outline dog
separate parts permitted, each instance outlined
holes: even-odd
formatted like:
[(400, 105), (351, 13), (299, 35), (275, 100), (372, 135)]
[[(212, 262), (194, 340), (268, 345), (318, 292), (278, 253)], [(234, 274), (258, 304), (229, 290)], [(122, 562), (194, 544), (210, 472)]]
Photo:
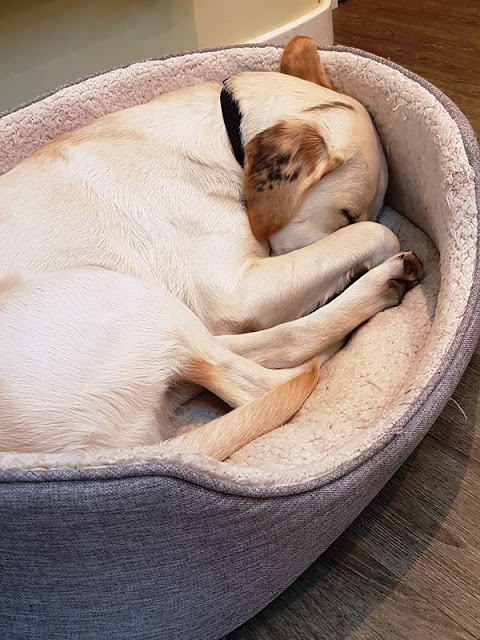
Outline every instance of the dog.
[[(284, 49), (279, 72), (235, 73), (223, 83), (213, 82), (188, 87), (104, 117), (83, 128), (56, 138), (0, 178), (0, 451), (51, 452), (147, 445), (167, 440), (170, 446), (223, 460), (250, 441), (286, 422), (299, 409), (318, 381), (320, 365), (335, 353), (354, 329), (380, 311), (399, 303), (405, 291), (422, 278), (422, 265), (414, 253), (401, 253), (396, 235), (374, 221), (383, 203), (388, 178), (386, 161), (378, 135), (365, 108), (354, 99), (333, 90), (313, 40), (297, 36)], [(193, 396), (192, 384), (212, 391), (234, 410), (194, 431), (175, 435), (170, 418), (178, 400)]]

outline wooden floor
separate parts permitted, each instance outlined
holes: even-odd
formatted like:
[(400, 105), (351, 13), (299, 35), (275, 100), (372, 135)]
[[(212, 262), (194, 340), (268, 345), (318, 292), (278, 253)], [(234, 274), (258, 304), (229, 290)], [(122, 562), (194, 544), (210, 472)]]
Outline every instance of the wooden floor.
[[(478, 640), (480, 635), (480, 353), (478, 349), (452, 400), (419, 448), (367, 509), (327, 552), (278, 599), (244, 626), (228, 636), (228, 640)], [(470, 120), (480, 138), (480, 0), (347, 0), (333, 13), (337, 43), (358, 47), (390, 59), (420, 74), (438, 86), (457, 103)]]

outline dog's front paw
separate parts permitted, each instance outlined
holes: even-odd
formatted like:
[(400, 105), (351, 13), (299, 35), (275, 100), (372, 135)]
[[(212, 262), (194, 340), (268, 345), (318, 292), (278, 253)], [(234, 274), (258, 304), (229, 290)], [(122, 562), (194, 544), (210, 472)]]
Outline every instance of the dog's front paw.
[(416, 285), (419, 281), (423, 279), (424, 273), (422, 262), (420, 260), (413, 252), (405, 252), (397, 256), (403, 260), (403, 278), (405, 281), (410, 283), (410, 288)]
[(387, 260), (384, 264), (390, 277), (387, 282), (387, 294), (390, 294), (394, 299), (394, 304), (398, 304), (402, 299), (405, 293), (416, 285), (424, 276), (423, 266), (419, 258), (413, 252), (402, 252)]

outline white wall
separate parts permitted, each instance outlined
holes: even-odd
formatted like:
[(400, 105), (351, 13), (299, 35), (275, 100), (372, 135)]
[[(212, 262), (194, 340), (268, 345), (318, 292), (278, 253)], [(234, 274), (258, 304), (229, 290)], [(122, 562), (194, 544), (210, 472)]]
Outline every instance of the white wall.
[(198, 44), (200, 48), (205, 47), (218, 46), (230, 43), (239, 43), (249, 41), (265, 33), (273, 30), (304, 15), (318, 7), (318, 0), (193, 0)]

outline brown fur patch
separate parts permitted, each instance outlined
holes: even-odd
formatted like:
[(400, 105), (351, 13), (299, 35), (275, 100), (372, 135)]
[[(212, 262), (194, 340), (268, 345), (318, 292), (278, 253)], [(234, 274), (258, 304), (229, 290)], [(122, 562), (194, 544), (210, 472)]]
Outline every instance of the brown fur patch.
[(192, 356), (192, 358), (188, 364), (188, 379), (204, 387), (210, 388), (215, 378), (215, 366), (200, 356)]
[(104, 122), (101, 119), (91, 124), (61, 135), (55, 138), (39, 149), (30, 157), (35, 158), (47, 158), (59, 161), (68, 161), (68, 149), (90, 141), (109, 141), (121, 138), (131, 138), (134, 132), (130, 131), (125, 131), (112, 125), (112, 122)]
[(244, 176), (244, 185), (248, 216), (253, 235), (262, 242), (286, 226), (294, 216), (297, 207), (304, 192), (323, 176), (341, 165), (343, 161), (338, 156), (329, 156), (328, 149), (324, 139), (313, 125), (307, 123), (283, 121), (256, 135), (245, 147), (246, 156)]
[(280, 67), (280, 72), (306, 80), (327, 88), (332, 89), (332, 86), (326, 73), (314, 40), (308, 37), (302, 36), (296, 36), (285, 47), (282, 57)]
[(65, 134), (51, 141), (44, 146), (39, 149), (33, 154), (32, 154), (31, 158), (47, 158), (53, 160), (61, 161), (65, 161), (67, 158), (65, 151), (64, 143), (62, 139), (68, 134)]
[(9, 291), (15, 289), (23, 283), (23, 279), (21, 274), (17, 271), (12, 271), (14, 272), (9, 273), (3, 277), (0, 278), (0, 295), (4, 294)]
[(325, 141), (312, 125), (304, 124), (290, 124), (286, 122), (282, 122), (257, 135), (246, 147), (246, 151), (249, 156), (249, 169), (253, 169), (250, 178), (250, 185), (256, 191), (263, 191), (264, 187), (268, 188), (276, 183), (297, 181), (302, 174), (312, 172), (318, 162), (327, 152)]
[(317, 105), (304, 109), (304, 112), (308, 112), (321, 111), (332, 109), (343, 109), (348, 110), (355, 111), (354, 106), (340, 101), (334, 101), (332, 102), (328, 102)]

